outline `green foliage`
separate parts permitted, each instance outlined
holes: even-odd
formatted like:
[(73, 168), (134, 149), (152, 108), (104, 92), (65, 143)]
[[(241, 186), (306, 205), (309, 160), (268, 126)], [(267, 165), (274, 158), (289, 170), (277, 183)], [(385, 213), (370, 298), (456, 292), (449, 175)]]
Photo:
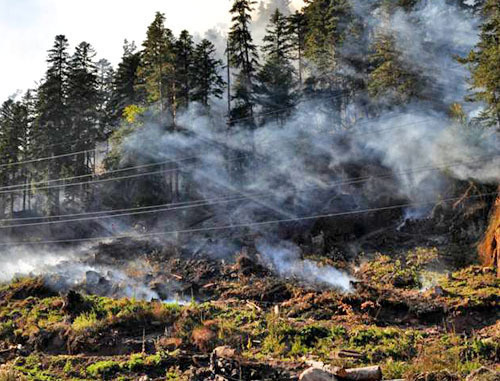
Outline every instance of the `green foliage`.
[(84, 313), (76, 317), (72, 324), (72, 327), (75, 331), (80, 332), (94, 327), (97, 325), (98, 321), (96, 314), (93, 310), (92, 312), (88, 313)]
[(406, 63), (401, 60), (401, 53), (397, 51), (394, 39), (387, 31), (378, 32), (373, 48), (374, 52), (370, 58), (374, 68), (370, 75), (368, 85), (368, 89), (371, 96), (377, 98), (381, 98), (390, 105), (395, 104), (400, 104), (409, 102), (411, 98), (418, 95), (422, 84), (417, 76)]
[(174, 87), (173, 74), (175, 70), (175, 66), (174, 37), (170, 29), (165, 27), (165, 18), (164, 14), (157, 12), (154, 20), (148, 28), (147, 37), (143, 44), (143, 50), (141, 56), (141, 62), (137, 72), (138, 74), (138, 91), (143, 91), (147, 96), (147, 102), (154, 104), (158, 104), (160, 112), (166, 111), (168, 106), (172, 112), (174, 94)]
[(304, 11), (307, 22), (307, 32), (305, 36), (305, 56), (315, 65), (313, 75), (315, 81), (319, 89), (331, 89), (334, 85), (335, 80), (334, 76), (337, 63), (337, 51), (340, 47), (344, 38), (344, 33), (349, 22), (350, 16), (350, 6), (348, 1), (344, 0), (316, 0), (308, 1)]
[(236, 103), (232, 111), (231, 119), (245, 119), (245, 124), (253, 125), (253, 109), (254, 105), (253, 94), (254, 81), (258, 63), (258, 57), (257, 48), (253, 41), (250, 31), (251, 13), (255, 2), (251, 0), (235, 0), (230, 11), (232, 15), (232, 25), (229, 34), (229, 46), (230, 62), (232, 66), (239, 71), (235, 82), (233, 99)]
[(266, 58), (265, 63), (257, 75), (258, 83), (255, 89), (256, 93), (259, 95), (258, 102), (262, 107), (263, 113), (269, 115), (264, 118), (263, 122), (274, 120), (284, 123), (286, 116), (290, 115), (296, 98), (293, 93), (295, 89), (294, 69), (290, 61), (291, 50), (293, 45), (290, 33), (285, 16), (277, 9), (271, 18), (267, 29), (267, 33), (264, 38), (265, 43), (262, 50)]
[(121, 368), (119, 363), (115, 361), (110, 360), (108, 361), (101, 361), (91, 365), (87, 366), (87, 372), (90, 376), (95, 377), (99, 377), (103, 379), (108, 379), (118, 372)]
[(187, 30), (183, 30), (173, 47), (175, 54), (175, 77), (177, 82), (175, 88), (176, 92), (175, 101), (176, 103), (175, 108), (186, 108), (190, 100), (191, 90), (193, 83), (193, 67), (195, 63), (194, 58), (194, 45), (193, 38)]
[(480, 118), (486, 125), (493, 126), (500, 130), (500, 31), (500, 5), (498, 1), (494, 0), (484, 0), (482, 7), (482, 13), (484, 21), (481, 27), (480, 40), (476, 46), (469, 54), (466, 58), (459, 58), (459, 61), (468, 65), (472, 75), (471, 84), (474, 91), (468, 99), (472, 101), (481, 101), (485, 102), (487, 106)]
[(219, 73), (222, 66), (222, 61), (215, 58), (215, 47), (208, 39), (203, 39), (200, 43), (196, 45), (194, 52), (194, 64), (192, 70), (192, 91), (191, 99), (200, 103), (207, 107), (210, 96), (221, 98), (225, 84), (224, 81)]

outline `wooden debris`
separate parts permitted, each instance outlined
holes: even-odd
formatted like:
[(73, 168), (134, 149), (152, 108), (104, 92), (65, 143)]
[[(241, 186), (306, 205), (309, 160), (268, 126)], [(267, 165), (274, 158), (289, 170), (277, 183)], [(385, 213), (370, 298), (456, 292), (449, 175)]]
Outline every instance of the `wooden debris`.
[(183, 280), (183, 277), (179, 275), (172, 273), (171, 276), (180, 281)]
[(382, 380), (382, 372), (380, 366), (372, 366), (370, 367), (347, 369), (345, 371), (345, 375), (341, 378), (352, 381), (377, 381)]
[(347, 369), (328, 366), (318, 362), (316, 365), (306, 370), (300, 375), (299, 380), (304, 381), (330, 381), (334, 380), (359, 381), (378, 381), (382, 380), (382, 372), (380, 366), (375, 366), (360, 368)]
[(365, 357), (364, 354), (361, 353), (357, 351), (349, 350), (341, 350), (337, 353), (337, 357), (340, 358), (349, 358), (360, 359)]

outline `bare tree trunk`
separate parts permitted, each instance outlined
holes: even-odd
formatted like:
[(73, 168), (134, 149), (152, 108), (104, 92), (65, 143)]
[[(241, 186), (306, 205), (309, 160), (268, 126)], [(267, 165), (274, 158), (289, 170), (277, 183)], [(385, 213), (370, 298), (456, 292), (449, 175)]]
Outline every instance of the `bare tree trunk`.
[(478, 247), (480, 258), (484, 266), (496, 268), (497, 275), (500, 279), (500, 185), (498, 188), (498, 194), (490, 216), (490, 222), (482, 240)]

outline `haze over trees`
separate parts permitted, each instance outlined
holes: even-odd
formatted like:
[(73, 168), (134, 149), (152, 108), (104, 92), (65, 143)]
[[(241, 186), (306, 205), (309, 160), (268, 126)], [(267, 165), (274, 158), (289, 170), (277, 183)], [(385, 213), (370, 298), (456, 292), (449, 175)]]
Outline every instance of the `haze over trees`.
[[(100, 60), (89, 42), (80, 42), (72, 51), (66, 36), (58, 35), (48, 53), (46, 73), (38, 88), (31, 89), (19, 98), (5, 100), (0, 109), (0, 160), (3, 167), (0, 179), (3, 188), (18, 184), (16, 191), (0, 193), (0, 215), (12, 217), (17, 213), (40, 215), (58, 215), (64, 210), (88, 210), (110, 201), (107, 196), (98, 196), (87, 183), (104, 170), (117, 170), (133, 162), (120, 151), (119, 144), (135, 130), (141, 127), (146, 119), (155, 121), (169, 134), (183, 130), (178, 118), (196, 106), (199, 114), (223, 113), (227, 118), (227, 129), (255, 131), (273, 122), (284, 128), (298, 106), (306, 100), (321, 99), (331, 117), (334, 128), (351, 128), (352, 121), (347, 115), (350, 102), (357, 99), (360, 112), (375, 117), (386, 110), (405, 106), (416, 100), (432, 100), (428, 95), (428, 81), (432, 73), (425, 71), (425, 65), (414, 65), (402, 54), (400, 42), (390, 24), (394, 15), (407, 15), (415, 9), (419, 1), (377, 1), (360, 10), (349, 0), (307, 0), (303, 9), (293, 13), (287, 1), (259, 6), (252, 0), (235, 0), (230, 10), (232, 19), (227, 36), (228, 69), (225, 56), (218, 56), (215, 44), (207, 39), (198, 40), (186, 29), (177, 36), (168, 28), (168, 15), (156, 13), (139, 48), (132, 42), (124, 41), (122, 60), (115, 69), (105, 58)], [(471, 72), (469, 100), (485, 102), (480, 117), (466, 122), (500, 129), (500, 95), (499, 6), (497, 1), (487, 0), (471, 5), (457, 1), (457, 5), (471, 14), (480, 14), (482, 25), (478, 44), (467, 56), (457, 57)], [(169, 201), (180, 197), (178, 175), (153, 174), (145, 179), (135, 179), (135, 183), (147, 184), (133, 191), (127, 200), (111, 200), (112, 205), (128, 202), (137, 205), (145, 205), (153, 199)], [(112, 146), (104, 161), (96, 157), (96, 148), (111, 141)], [(260, 25), (266, 19), (261, 41), (254, 38), (255, 18)], [(435, 103), (436, 109), (459, 107), (440, 100)], [(381, 22), (374, 26), (369, 17), (369, 13), (377, 13)], [(106, 184), (107, 194), (111, 193), (120, 184)], [(222, 100), (228, 90), (230, 94), (228, 110)], [(176, 169), (168, 165), (159, 168)]]

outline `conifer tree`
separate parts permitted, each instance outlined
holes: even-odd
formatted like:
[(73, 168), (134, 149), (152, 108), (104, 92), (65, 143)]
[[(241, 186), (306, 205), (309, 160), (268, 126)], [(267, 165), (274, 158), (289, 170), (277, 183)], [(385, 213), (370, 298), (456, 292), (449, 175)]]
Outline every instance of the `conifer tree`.
[[(49, 52), (47, 61), (49, 65), (46, 75), (38, 91), (37, 123), (35, 137), (36, 144), (39, 149), (38, 153), (45, 156), (52, 155), (56, 156), (60, 154), (69, 152), (70, 148), (64, 139), (67, 135), (70, 127), (67, 105), (68, 81), (68, 64), (69, 58), (68, 51), (68, 41), (64, 35), (57, 35), (53, 47)], [(50, 179), (55, 179), (60, 177), (63, 164), (63, 160), (57, 159), (49, 162), (47, 168), (39, 169), (37, 173), (39, 180), (46, 173)], [(59, 214), (60, 202), (60, 192), (58, 188), (48, 190), (49, 202), (49, 214)]]
[(305, 50), (304, 55), (314, 66), (310, 81), (313, 87), (317, 90), (324, 91), (324, 90), (331, 91), (337, 87), (335, 71), (338, 63), (338, 55), (337, 51), (343, 42), (344, 36), (344, 32), (350, 20), (350, 7), (347, 0), (305, 0), (306, 4), (304, 11), (307, 22), (307, 32), (305, 38)]
[(175, 43), (175, 71), (176, 93), (176, 106), (182, 108), (186, 108), (190, 100), (191, 87), (192, 83), (193, 57), (194, 44), (193, 39), (187, 30), (183, 30)]
[(255, 2), (250, 0), (235, 0), (230, 11), (233, 15), (232, 20), (232, 25), (229, 34), (229, 44), (230, 62), (233, 68), (239, 71), (235, 82), (233, 99), (237, 103), (233, 108), (231, 118), (236, 119), (244, 120), (249, 126), (253, 126), (253, 115), (254, 101), (252, 92), (258, 64), (258, 57), (257, 48), (253, 41), (250, 31), (250, 27), (252, 7)]
[(384, 100), (384, 103), (396, 105), (406, 103), (413, 97), (418, 95), (420, 86), (418, 82), (418, 77), (401, 58), (401, 55), (396, 48), (394, 37), (387, 31), (379, 31), (376, 36), (373, 48), (374, 51), (370, 58), (372, 64), (374, 68), (370, 74), (368, 82), (368, 91), (372, 97)]
[[(15, 163), (19, 161), (21, 157), (21, 146), (28, 127), (28, 110), (22, 102), (9, 99), (0, 106), (0, 162), (4, 167), (0, 172), (0, 184), (7, 185), (20, 181), (22, 176), (21, 168), (15, 165), (11, 166), (4, 166)], [(3, 214), (8, 200), (9, 205), (10, 217), (14, 216), (13, 215), (16, 192), (1, 195), (0, 209), (0, 214)]]
[(473, 101), (481, 101), (485, 103), (486, 107), (480, 116), (480, 120), (488, 126), (495, 126), (500, 132), (500, 5), (498, 1), (492, 0), (486, 0), (482, 8), (482, 13), (484, 20), (481, 27), (480, 40), (476, 46), (465, 59), (460, 59), (461, 62), (468, 64), (472, 75), (471, 82), (474, 93), (467, 99)]
[(307, 21), (305, 16), (303, 12), (298, 11), (288, 17), (288, 23), (290, 36), (292, 44), (292, 50), (294, 54), (294, 58), (297, 62), (297, 69), (298, 75), (299, 85), (302, 85), (303, 81), (304, 62), (303, 58), (305, 46), (305, 38), (307, 30)]
[(113, 94), (114, 80), (114, 70), (110, 62), (105, 59), (101, 59), (96, 63), (97, 71), (97, 82), (98, 100), (97, 104), (98, 124), (99, 122), (98, 130), (100, 135), (99, 138), (102, 139), (108, 136), (111, 131), (112, 117), (112, 107), (111, 103)]
[(379, 10), (381, 17), (381, 23), (374, 32), (375, 35), (372, 47), (372, 52), (369, 56), (369, 60), (371, 64), (371, 69), (368, 80), (367, 86), (369, 94), (375, 99), (382, 102), (390, 107), (396, 105), (407, 103), (413, 98), (417, 97), (424, 98), (425, 80), (414, 68), (411, 62), (405, 59), (401, 51), (399, 51), (394, 34), (391, 28), (391, 17), (396, 11), (400, 10), (407, 11), (414, 5), (411, 1), (399, 1), (386, 1), (381, 4)]
[(165, 27), (165, 15), (157, 11), (154, 21), (148, 28), (147, 37), (143, 44), (143, 49), (141, 57), (141, 63), (138, 70), (138, 75), (139, 79), (138, 83), (139, 89), (143, 90), (147, 95), (147, 102), (158, 104), (161, 115), (168, 110), (172, 113), (172, 117), (175, 112), (175, 84), (173, 76), (175, 60), (174, 47), (174, 38), (171, 30)]
[(209, 40), (205, 39), (196, 45), (194, 52), (192, 74), (192, 93), (191, 100), (199, 102), (207, 108), (210, 96), (221, 98), (223, 93), (223, 89), (226, 84), (219, 73), (223, 65), (222, 61), (215, 58), (215, 47)]
[(110, 102), (111, 115), (113, 125), (121, 118), (126, 107), (136, 103), (142, 102), (146, 99), (144, 95), (136, 85), (138, 81), (138, 70), (141, 60), (140, 53), (136, 51), (136, 47), (134, 43), (129, 43), (126, 39), (123, 48), (123, 54), (117, 70), (114, 76), (113, 87), (113, 93)]
[[(97, 68), (94, 60), (95, 56), (95, 52), (91, 45), (86, 42), (82, 42), (76, 47), (75, 52), (71, 59), (68, 78), (68, 109), (71, 119), (71, 130), (69, 135), (74, 142), (71, 146), (75, 152), (93, 149), (100, 134), (98, 119), (98, 105), (99, 101)], [(73, 157), (74, 166), (70, 169), (71, 173), (79, 175), (90, 173), (91, 154), (89, 152)]]
[(283, 123), (285, 116), (290, 114), (294, 103), (295, 98), (293, 94), (294, 86), (294, 70), (290, 60), (292, 45), (291, 37), (286, 18), (277, 8), (272, 16), (264, 38), (264, 44), (262, 48), (265, 58), (265, 62), (258, 74), (258, 81), (257, 92), (259, 96), (258, 101), (262, 108), (264, 116), (264, 121), (276, 119)]
[(53, 48), (49, 51), (49, 55), (47, 61), (49, 65), (47, 72), (38, 92), (39, 93), (38, 114), (39, 114), (38, 139), (42, 139), (39, 145), (45, 154), (57, 154), (63, 151), (66, 147), (59, 145), (49, 153), (44, 148), (50, 143), (61, 143), (61, 137), (65, 135), (65, 130), (68, 124), (68, 118), (66, 106), (67, 97), (69, 56), (68, 51), (68, 42), (65, 36), (57, 35), (55, 41)]

